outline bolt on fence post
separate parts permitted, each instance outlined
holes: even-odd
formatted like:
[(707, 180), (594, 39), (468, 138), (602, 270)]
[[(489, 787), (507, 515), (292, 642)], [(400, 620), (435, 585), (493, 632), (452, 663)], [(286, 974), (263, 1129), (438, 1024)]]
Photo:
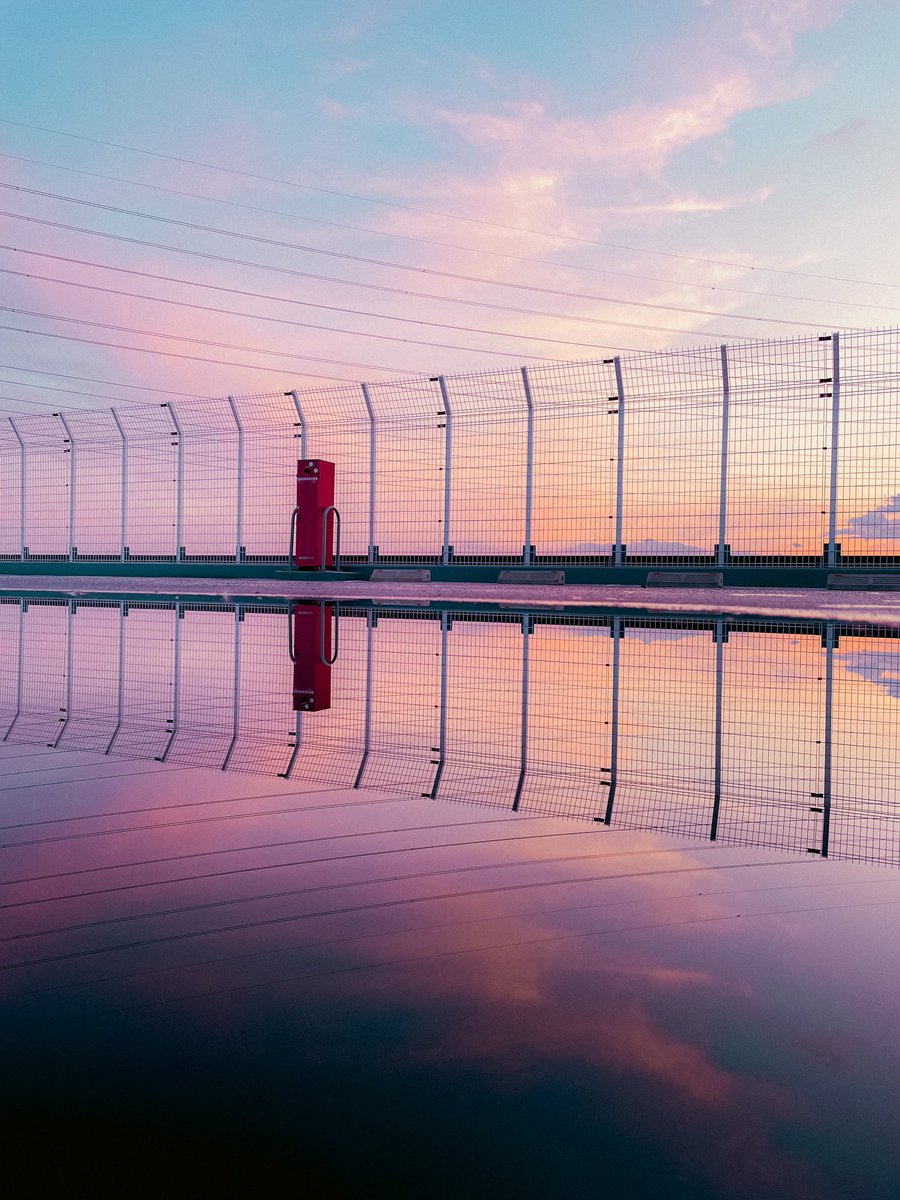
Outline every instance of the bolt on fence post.
[(730, 379), (726, 344), (721, 344), (720, 349), (722, 385), (722, 414), (719, 494), (719, 518), (717, 556), (717, 566), (725, 567), (725, 553), (727, 530), (727, 474), (729, 439), (730, 397)]
[(70, 460), (69, 481), (69, 501), (68, 522), (69, 526), (68, 547), (68, 560), (74, 563), (76, 550), (75, 533), (76, 493), (76, 448), (75, 441), (68, 423), (62, 413), (57, 414), (62, 425), (69, 443)]
[(122, 445), (121, 467), (120, 528), (120, 561), (126, 561), (127, 552), (127, 510), (128, 444), (126, 435), (116, 408), (112, 406), (110, 410), (120, 436)]
[(376, 482), (377, 475), (376, 420), (368, 385), (362, 382), (361, 387), (368, 416), (370, 429), (369, 448), (369, 457), (368, 542), (367, 561), (372, 565), (375, 561)]
[(525, 492), (525, 527), (523, 563), (526, 567), (533, 564), (532, 532), (534, 443), (534, 411), (533, 396), (527, 367), (523, 366), (521, 372), (527, 409), (526, 475)]
[(175, 562), (182, 562), (183, 514), (184, 473), (184, 450), (182, 429), (172, 402), (166, 402), (174, 425), (177, 438), (177, 482), (176, 515)]
[(441, 560), (444, 565), (449, 564), (451, 555), (450, 536), (452, 445), (452, 413), (445, 376), (441, 375), (437, 377), (441, 393), (445, 418), (444, 475), (443, 530), (443, 539)]
[(624, 557), (622, 544), (623, 530), (623, 498), (625, 438), (625, 399), (620, 356), (613, 359), (618, 397), (617, 410), (617, 451), (615, 540), (613, 561), (615, 565), (624, 565)]
[(9, 416), (8, 420), (20, 447), (20, 561), (25, 561), (26, 555), (26, 490), (27, 466), (25, 445), (13, 418)]
[(308, 457), (308, 427), (306, 418), (303, 410), (298, 392), (294, 390), (288, 393), (292, 399), (298, 419), (301, 431), (300, 438), (301, 442), (300, 453), (300, 458), (304, 458)]
[(244, 479), (244, 429), (233, 396), (229, 395), (226, 397), (237, 431), (237, 469), (236, 492), (236, 538), (235, 561), (242, 562)]
[(520, 768), (512, 810), (518, 812), (527, 776), (528, 744), (529, 724), (528, 720), (529, 708), (529, 684), (530, 680), (529, 651), (530, 638), (532, 627), (530, 614), (525, 614), (522, 618), (523, 649), (522, 656), (521, 722), (520, 741)]
[(832, 349), (832, 401), (831, 424), (831, 443), (829, 503), (828, 548), (827, 559), (829, 567), (837, 565), (837, 546), (836, 542), (837, 532), (837, 494), (839, 459), (840, 403), (840, 356), (839, 333), (835, 332), (831, 335)]

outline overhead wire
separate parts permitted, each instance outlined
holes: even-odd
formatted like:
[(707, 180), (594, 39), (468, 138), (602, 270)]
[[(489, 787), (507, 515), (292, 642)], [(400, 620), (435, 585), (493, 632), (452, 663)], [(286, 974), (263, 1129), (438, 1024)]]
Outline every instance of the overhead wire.
[[(817, 304), (838, 304), (842, 306), (887, 311), (899, 311), (883, 305), (819, 297), (804, 296), (681, 279), (558, 261), (480, 247), (463, 245), (387, 230), (351, 224), (184, 190), (8, 153), (0, 152), (0, 157), (100, 180), (133, 186), (173, 196), (226, 206), (265, 215), (276, 216), (337, 229), (495, 258), (564, 270), (652, 282), (673, 286), (747, 296), (789, 300)], [(867, 282), (865, 286), (895, 287), (895, 284)], [(735, 269), (752, 270), (752, 265), (744, 264), (739, 268), (735, 263)], [(860, 284), (865, 281), (835, 280)]]
[[(701, 316), (707, 318), (726, 315), (714, 310), (613, 296), (597, 295), (506, 280), (492, 279), (429, 267), (412, 265), (251, 234), (78, 198), (0, 181), (0, 188), (15, 192), (168, 225), (196, 232), (209, 233), (256, 244), (328, 257), (369, 266), (375, 266), (443, 279), (569, 299)], [(728, 319), (820, 328), (821, 323), (730, 312)]]
[[(638, 322), (620, 322), (601, 317), (557, 313), (468, 298), (447, 296), (410, 290), (367, 281), (343, 279), (281, 266), (236, 258), (113, 233), (27, 215), (0, 210), (0, 216), (52, 228), (81, 233), (89, 236), (161, 250), (204, 260), (242, 266), (288, 276), (360, 288), (381, 293), (429, 300), (497, 311), (591, 324), (663, 331), (691, 337), (698, 336), (696, 331), (675, 329)], [(707, 335), (739, 340), (741, 335), (704, 330)], [(710, 318), (719, 314), (706, 313)], [(753, 318), (762, 322), (766, 318)], [(816, 323), (815, 328), (820, 329), (821, 325)]]
[(750, 264), (704, 256), (691, 255), (581, 237), (576, 235), (515, 225), (358, 194), (340, 191), (203, 161), (18, 121), (8, 118), (0, 118), (0, 124), (45, 133), (163, 160), (179, 163), (314, 193), (457, 221), (472, 225), (534, 235), (560, 241), (705, 264), (756, 272), (896, 289), (900, 288), (898, 283), (863, 279)]

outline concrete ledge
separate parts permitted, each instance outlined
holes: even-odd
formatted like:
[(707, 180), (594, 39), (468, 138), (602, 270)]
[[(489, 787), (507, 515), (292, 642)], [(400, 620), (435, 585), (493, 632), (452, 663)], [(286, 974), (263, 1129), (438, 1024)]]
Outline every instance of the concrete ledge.
[(377, 568), (372, 571), (370, 578), (373, 582), (395, 582), (426, 583), (431, 582), (431, 571), (426, 569), (381, 568)]
[(706, 572), (694, 571), (679, 572), (671, 571), (652, 571), (647, 574), (645, 586), (674, 587), (723, 587), (723, 575), (721, 571)]
[(833, 573), (828, 575), (827, 582), (828, 589), (833, 590), (862, 591), (878, 590), (885, 591), (900, 591), (900, 574)]
[(521, 569), (501, 570), (496, 581), (501, 584), (517, 584), (524, 583), (547, 584), (565, 584), (566, 580), (565, 572), (561, 570)]

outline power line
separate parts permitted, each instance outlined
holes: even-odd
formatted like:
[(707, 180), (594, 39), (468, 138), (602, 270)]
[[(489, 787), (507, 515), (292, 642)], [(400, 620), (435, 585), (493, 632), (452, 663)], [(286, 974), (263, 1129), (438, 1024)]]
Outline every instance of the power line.
[[(36, 330), (24, 329), (14, 326), (0, 325), (0, 329), (28, 335), (69, 341), (83, 344), (136, 352), (208, 364), (221, 365), (279, 375), (283, 378), (287, 375), (287, 369), (235, 362), (230, 360), (182, 354), (143, 347), (125, 345), (71, 335)], [(321, 379), (342, 384), (355, 382), (344, 377), (337, 377), (319, 374), (303, 370), (301, 374), (309, 378)]]
[[(216, 204), (271, 216), (276, 216), (337, 229), (495, 258), (577, 272), (617, 277), (751, 297), (761, 296), (817, 304), (838, 304), (847, 307), (886, 311), (898, 311), (888, 306), (868, 303), (789, 294), (672, 278), (557, 261), (470, 246), (319, 218), (297, 213), (159, 185), (7, 153), (0, 152), (0, 157), (92, 178), (146, 189), (169, 195)], [(865, 286), (895, 287), (898, 285), (868, 281)], [(858, 280), (845, 280), (831, 277), (834, 281), (864, 283)], [(744, 265), (743, 270), (755, 269)]]
[[(90, 377), (85, 377), (42, 369), (29, 368), (11, 364), (0, 364), (0, 369), (18, 372), (71, 380), (79, 382), (88, 382), (117, 387), (121, 387), (184, 398), (196, 398), (193, 393), (187, 393), (127, 383), (123, 381), (112, 381)], [(25, 386), (50, 390), (64, 390), (51, 388), (47, 385), (43, 385), (16, 381), (2, 381), (15, 383), (20, 386)], [(89, 396), (93, 393), (83, 393)]]
[[(560, 345), (569, 345), (593, 349), (601, 348), (595, 343), (459, 325), (357, 309), (242, 289), (173, 276), (127, 268), (99, 262), (16, 247), (0, 243), (0, 249), (39, 258), (186, 286), (302, 307), (424, 327)], [(642, 325), (637, 328), (671, 332), (670, 328)], [(141, 293), (141, 299), (158, 299)], [(631, 350), (623, 347), (603, 347), (602, 348)], [(742, 335), (730, 335), (736, 339)]]
[(657, 250), (579, 237), (575, 235), (489, 221), (483, 219), (325, 188), (169, 154), (12, 120), (0, 117), (0, 123), (147, 156), (289, 187), (309, 192), (458, 221), (487, 228), (523, 233), (578, 244), (650, 255), (678, 260), (727, 267), (744, 271), (790, 276), (897, 289), (900, 284), (753, 265), (726, 260)]
[[(302, 328), (342, 334), (346, 336), (369, 338), (425, 347), (467, 351), (520, 359), (524, 357), (538, 361), (555, 361), (546, 356), (421, 340), (372, 332), (359, 331), (307, 322), (176, 300), (139, 293), (13, 270), (0, 267), (0, 273), (87, 290), (115, 296), (119, 296), (195, 310)], [(564, 343), (592, 347), (591, 343)], [(538, 336), (527, 340), (542, 341)]]
[[(210, 233), (256, 244), (298, 251), (370, 266), (375, 266), (455, 281), (509, 289), (562, 298), (702, 316), (709, 318), (726, 314), (699, 308), (628, 299), (623, 297), (596, 295), (495, 279), (487, 279), (461, 273), (411, 265), (244, 233), (82, 199), (56, 193), (0, 182), (0, 188), (20, 193), (169, 225), (197, 232)], [(737, 320), (822, 328), (820, 323), (733, 313), (728, 317)]]
[[(151, 241), (0, 210), (0, 216), (42, 226), (76, 232), (109, 240), (155, 249), (159, 249), (208, 261), (221, 262), (320, 282), (335, 283), (389, 294), (526, 315), (545, 317), (549, 319), (601, 325), (614, 325), (677, 333), (681, 336), (697, 336), (691, 330), (679, 330), (640, 323), (617, 322), (597, 317), (555, 313), (478, 300), (436, 295), (369, 282), (342, 279), (275, 265), (256, 262)], [(740, 341), (742, 335), (712, 331), (704, 331), (710, 336)], [(627, 349), (613, 346), (598, 346), (598, 349)], [(765, 322), (768, 318), (751, 318)]]
[(0, 305), (0, 311), (22, 316), (63, 322), (87, 327), (176, 341), (182, 343), (280, 357), (285, 357), (297, 360), (400, 374), (415, 374), (403, 368), (394, 368), (372, 364), (332, 359), (322, 356), (307, 355), (258, 347), (239, 345), (211, 340), (194, 338), (158, 331), (150, 331), (108, 323)]

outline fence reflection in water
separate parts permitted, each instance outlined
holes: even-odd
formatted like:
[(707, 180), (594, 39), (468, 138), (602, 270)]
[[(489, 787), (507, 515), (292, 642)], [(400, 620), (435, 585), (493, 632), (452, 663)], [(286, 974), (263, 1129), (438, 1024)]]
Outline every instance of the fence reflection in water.
[(0, 729), (3, 740), (285, 777), (335, 787), (369, 788), (748, 845), (900, 866), (900, 629), (811, 620), (492, 611), (338, 605), (339, 655), (332, 669), (330, 709), (295, 712), (296, 668), (290, 654), (331, 653), (333, 648), (292, 646), (290, 606), (270, 604), (4, 597), (0, 603)]

